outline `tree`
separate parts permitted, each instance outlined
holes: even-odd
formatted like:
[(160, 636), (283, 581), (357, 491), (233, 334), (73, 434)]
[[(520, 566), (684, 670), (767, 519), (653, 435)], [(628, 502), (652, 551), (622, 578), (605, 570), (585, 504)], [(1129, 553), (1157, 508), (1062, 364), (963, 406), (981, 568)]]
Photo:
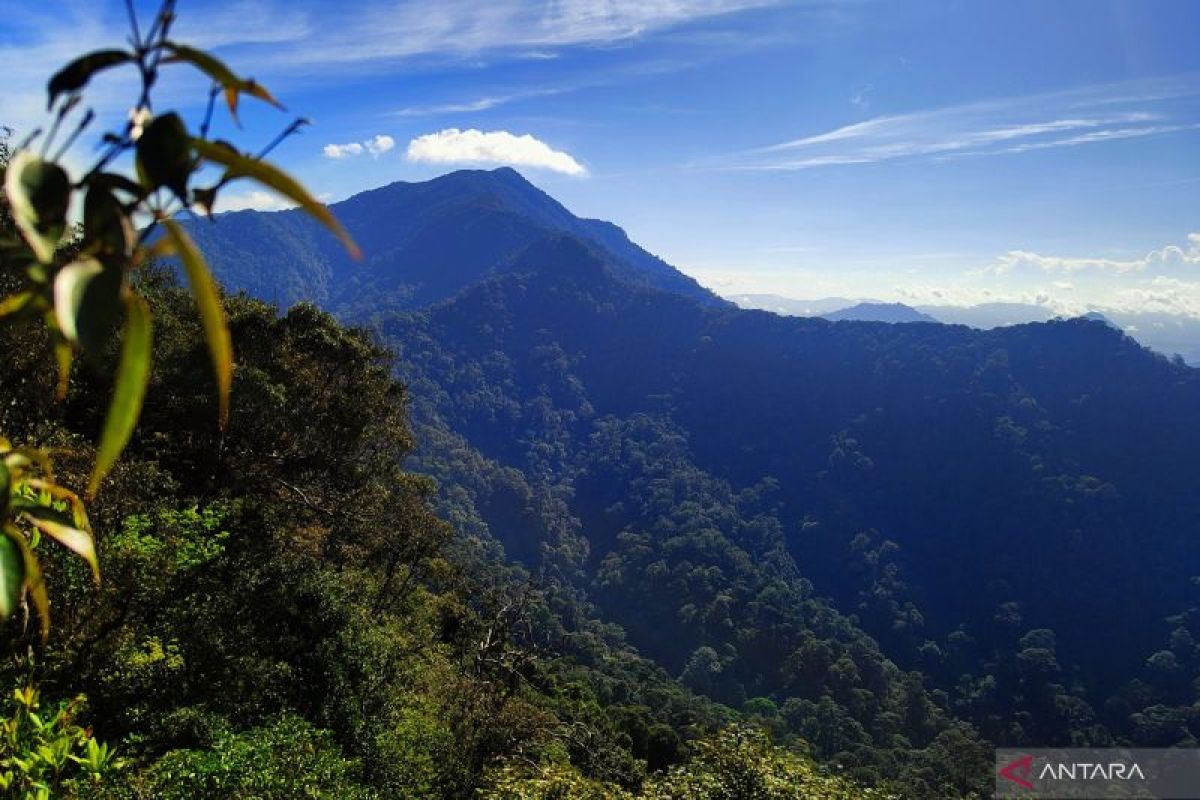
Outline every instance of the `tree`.
[(685, 766), (672, 769), (667, 775), (649, 782), (644, 796), (656, 800), (689, 800), (694, 797), (709, 800), (807, 800), (812, 797), (827, 800), (865, 800), (869, 798), (887, 799), (889, 795), (879, 790), (860, 786), (843, 777), (825, 772), (804, 755), (772, 745), (766, 733), (760, 729), (734, 726), (725, 729), (715, 736), (697, 743), (695, 757)]
[[(0, 211), (0, 268), (17, 277), (15, 291), (0, 302), (0, 319), (46, 328), (58, 368), (57, 398), (66, 396), (76, 354), (96, 357), (120, 339), (115, 384), (86, 492), (93, 497), (127, 445), (137, 423), (151, 372), (152, 322), (149, 306), (137, 287), (138, 272), (158, 257), (178, 258), (195, 299), (219, 392), (218, 427), (227, 425), (233, 366), (232, 344), (218, 290), (201, 253), (174, 218), (195, 208), (210, 215), (222, 189), (238, 179), (249, 179), (288, 198), (339, 236), (355, 258), (359, 250), (328, 210), (287, 174), (263, 159), (276, 145), (307, 123), (298, 118), (255, 156), (241, 151), (227, 141), (210, 139), (209, 130), (218, 97), (236, 120), (240, 97), (247, 96), (280, 107), (272, 95), (254, 80), (240, 77), (214, 56), (169, 38), (175, 18), (175, 0), (164, 0), (144, 34), (132, 2), (127, 2), (131, 31), (128, 49), (103, 49), (76, 58), (51, 77), (46, 88), (52, 120), (47, 134), (37, 129), (10, 151), (6, 141), (0, 153), (4, 202)], [(44, 453), (0, 440), (0, 517), (0, 620), (11, 616), (27, 594), (33, 600), (45, 636), (50, 614), (35, 549), (38, 530), (86, 559), (100, 578), (90, 529), (78, 496), (54, 483), (50, 461)], [(100, 155), (81, 177), (71, 176), (62, 158), (96, 119), (92, 109), (83, 110), (85, 86), (98, 73), (120, 67), (137, 69), (142, 85), (124, 129), (102, 134)], [(178, 112), (153, 110), (152, 93), (161, 71), (174, 64), (188, 64), (212, 80), (205, 116), (197, 131), (190, 131)], [(125, 153), (134, 155), (136, 180), (113, 170), (114, 162)], [(68, 213), (75, 198), (82, 199), (82, 223), (72, 227)]]

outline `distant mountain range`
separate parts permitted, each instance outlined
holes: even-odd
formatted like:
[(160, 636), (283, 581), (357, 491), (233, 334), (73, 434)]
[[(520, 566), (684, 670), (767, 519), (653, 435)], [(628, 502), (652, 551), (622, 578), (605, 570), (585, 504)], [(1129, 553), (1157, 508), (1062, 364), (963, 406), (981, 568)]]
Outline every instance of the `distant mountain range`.
[[(832, 320), (842, 319), (887, 322), (939, 322), (985, 329), (1036, 322), (1045, 322), (1060, 316), (1044, 306), (1018, 303), (989, 303), (970, 306), (930, 305), (909, 306), (901, 303), (882, 303), (875, 301), (857, 301), (839, 297), (804, 300), (769, 294), (735, 294), (727, 298), (742, 308), (766, 310), (785, 315), (816, 316)], [(1183, 315), (1152, 312), (1133, 313), (1109, 309), (1101, 309), (1081, 315), (1089, 319), (1100, 319), (1121, 330), (1149, 348), (1169, 356), (1179, 355), (1188, 364), (1200, 367), (1200, 318)]]

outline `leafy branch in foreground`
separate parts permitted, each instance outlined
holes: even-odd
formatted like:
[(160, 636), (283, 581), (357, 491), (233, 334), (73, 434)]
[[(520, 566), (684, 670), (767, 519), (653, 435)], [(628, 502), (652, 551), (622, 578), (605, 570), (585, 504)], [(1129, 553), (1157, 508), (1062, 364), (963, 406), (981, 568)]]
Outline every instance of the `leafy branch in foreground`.
[[(248, 179), (289, 199), (336, 234), (355, 258), (358, 248), (328, 210), (296, 180), (263, 159), (275, 145), (307, 123), (299, 118), (258, 155), (244, 153), (227, 141), (208, 138), (216, 99), (222, 96), (234, 121), (243, 95), (283, 108), (262, 85), (238, 75), (214, 56), (170, 39), (175, 17), (175, 0), (164, 0), (144, 36), (130, 3), (130, 49), (104, 49), (76, 58), (52, 76), (48, 84), (48, 110), (54, 115), (47, 135), (35, 131), (3, 162), (4, 225), (0, 227), (0, 265), (19, 279), (19, 290), (0, 301), (0, 320), (44, 324), (50, 334), (58, 377), (57, 397), (65, 397), (75, 356), (99, 356), (120, 338), (113, 393), (102, 429), (86, 494), (93, 497), (129, 442), (139, 418), (150, 372), (153, 327), (150, 310), (132, 280), (139, 267), (157, 257), (178, 257), (196, 303), (216, 380), (221, 428), (227, 424), (233, 365), (231, 341), (217, 286), (201, 253), (174, 217), (195, 209), (210, 216), (221, 191), (235, 180)], [(48, 625), (47, 605), (34, 548), (37, 537), (21, 533), (23, 521), (88, 559), (98, 577), (95, 555), (85, 517), (75, 516), (73, 526), (43, 510), (53, 505), (25, 503), (30, 490), (70, 506), (71, 514), (83, 514), (78, 498), (50, 482), (47, 457), (31, 450), (3, 446), (6, 488), (0, 545), (0, 619), (9, 617), (27, 594), (33, 598), (44, 632)], [(92, 110), (82, 111), (84, 88), (99, 73), (122, 67), (136, 69), (141, 79), (140, 93), (122, 130), (102, 134), (100, 155), (81, 177), (74, 178), (61, 160), (96, 117)], [(150, 96), (164, 67), (188, 64), (212, 81), (206, 112), (198, 130), (192, 131), (177, 112), (154, 113)], [(113, 170), (113, 163), (126, 153), (133, 156), (135, 179)], [(71, 226), (70, 209), (80, 200), (82, 225)], [(56, 140), (69, 123), (74, 126), (50, 156)], [(34, 466), (44, 470), (44, 478), (25, 475)]]
[(60, 795), (75, 796), (85, 787), (98, 785), (105, 775), (124, 768), (125, 764), (110, 747), (97, 741), (90, 730), (81, 727), (74, 721), (85, 701), (82, 695), (51, 708), (43, 708), (39, 691), (29, 685), (14, 689), (7, 701), (8, 715), (0, 720), (0, 792), (3, 796), (41, 799)]

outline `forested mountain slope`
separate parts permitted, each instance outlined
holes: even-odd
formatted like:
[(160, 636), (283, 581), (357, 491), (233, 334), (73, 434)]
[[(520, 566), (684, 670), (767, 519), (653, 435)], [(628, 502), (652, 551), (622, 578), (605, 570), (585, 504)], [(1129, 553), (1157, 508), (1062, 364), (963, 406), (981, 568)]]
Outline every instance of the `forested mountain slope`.
[[(1149, 352), (1101, 321), (1070, 320), (985, 331), (935, 324), (836, 323), (739, 310), (657, 287), (594, 238), (560, 230), (519, 243), (505, 239), (503, 264), (461, 274), (437, 290), (385, 307), (369, 261), (358, 275), (304, 288), (351, 321), (366, 322), (396, 355), (396, 372), (408, 386), (417, 448), (415, 468), (438, 479), (438, 510), (473, 547), (498, 542), (540, 582), (563, 587), (689, 688), (811, 743), (818, 755), (853, 768), (862, 779), (894, 778), (914, 792), (958, 793), (987, 784), (988, 741), (1029, 745), (1128, 743), (1147, 746), (1191, 742), (1199, 730), (1192, 684), (1200, 659), (1195, 575), (1200, 575), (1200, 500), (1191, 483), (1200, 468), (1200, 373)], [(491, 228), (465, 235), (451, 212), (445, 220), (446, 247), (493, 248)], [(232, 286), (252, 286), (255, 265), (220, 253)], [(355, 213), (371, 217), (367, 193)]]
[[(1143, 735), (1131, 713), (1149, 698), (1186, 706), (1192, 699), (1146, 663), (1164, 649), (1194, 603), (1199, 505), (1189, 477), (1197, 474), (1200, 437), (1191, 421), (1200, 405), (1200, 378), (1195, 371), (1152, 354), (1103, 323), (1075, 320), (983, 332), (938, 325), (837, 324), (751, 312), (704, 309), (683, 299), (630, 288), (570, 239), (532, 247), (514, 273), (469, 290), (451, 302), (383, 324), (422, 417), (439, 421), (496, 461), (519, 469), (532, 481), (559, 484), (589, 548), (586, 582), (639, 645), (678, 671), (707, 643), (729, 644), (722, 698), (735, 703), (740, 692), (787, 697), (798, 689), (774, 673), (790, 655), (737, 644), (763, 627), (722, 580), (653, 585), (662, 557), (645, 555), (671, 540), (664, 522), (723, 493), (754, 498), (745, 516), (770, 529), (727, 527), (721, 536), (747, 551), (756, 568), (768, 562), (752, 545), (777, 544), (788, 568), (837, 600), (899, 663), (919, 669), (955, 695), (963, 714), (996, 734), (1062, 742), (1085, 729), (1097, 737)], [(719, 634), (697, 621), (713, 603), (730, 603), (727, 630)], [(509, 550), (526, 558), (536, 551), (514, 527)], [(704, 487), (688, 487), (683, 474), (704, 475)]]

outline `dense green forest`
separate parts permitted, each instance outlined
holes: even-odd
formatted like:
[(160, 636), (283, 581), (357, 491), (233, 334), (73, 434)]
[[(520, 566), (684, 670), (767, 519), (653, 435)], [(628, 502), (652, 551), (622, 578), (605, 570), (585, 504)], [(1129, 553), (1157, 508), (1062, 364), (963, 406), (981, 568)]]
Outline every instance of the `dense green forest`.
[[(778, 738), (804, 740), (822, 760), (842, 765), (865, 782), (889, 781), (918, 797), (981, 791), (992, 744), (1187, 745), (1195, 736), (1197, 502), (1189, 484), (1200, 442), (1190, 420), (1200, 401), (1196, 371), (1149, 352), (1101, 321), (1067, 320), (984, 332), (935, 324), (830, 323), (742, 311), (627, 282), (602, 244), (578, 237), (542, 215), (532, 220), (547, 232), (482, 281), (445, 287), (442, 302), (399, 314), (373, 290), (329, 300), (343, 318), (366, 324), (397, 356), (396, 370), (409, 389), (418, 448), (413, 468), (438, 480), (437, 512), (478, 541), (494, 541), (541, 580), (568, 586), (687, 688), (768, 724)], [(455, 173), (433, 183), (463, 187), (455, 217), (522, 212), (508, 201), (511, 173)], [(363, 284), (423, 279), (420, 265), (388, 257), (363, 264)], [(206, 232), (216, 253), (238, 234), (217, 225)], [(386, 204), (416, 185), (396, 185), (374, 195)], [(222, 276), (234, 286), (244, 282), (236, 268)]]
[[(0, 794), (16, 797), (643, 798), (701, 800), (980, 798), (990, 794), (995, 746), (1194, 746), (1200, 733), (1200, 499), (1191, 483), (1200, 461), (1200, 372), (1147, 351), (1103, 322), (1076, 319), (998, 329), (787, 318), (733, 308), (602, 221), (579, 219), (512, 170), (472, 171), (365, 192), (326, 210), (271, 166), (161, 114), (114, 144), (136, 150), (141, 184), (92, 170), (81, 225), (68, 231), (66, 174), (0, 140), (5, 175), (0, 257), (4, 464), (53, 461), (54, 480), (9, 485), (0, 569), (6, 652), (0, 664)], [(249, 176), (285, 191), (301, 208), (172, 221), (174, 200), (209, 206), (226, 181)], [(271, 95), (166, 40), (166, 16), (135, 55), (104, 56), (87, 68), (139, 60), (145, 78), (165, 50), (197, 64), (225, 88), (271, 102)], [(226, 170), (213, 188), (188, 187), (202, 163)], [(129, 220), (170, 191), (139, 235)], [(64, 487), (88, 488), (89, 523)], [(50, 82), (79, 90), (70, 67)]]
[[(598, 797), (635, 789), (656, 797), (687, 796), (689, 781), (774, 781), (780, 798), (811, 784), (831, 797), (860, 795), (845, 779), (829, 777), (798, 752), (777, 750), (750, 729), (728, 728), (744, 716), (689, 691), (627, 645), (620, 630), (597, 619), (586, 602), (568, 588), (506, 563), (486, 541), (460, 535), (428, 509), (433, 483), (400, 468), (413, 443), (405, 418), (405, 390), (390, 377), (387, 353), (308, 305), (285, 313), (248, 297), (231, 299), (227, 308), (239, 358), (231, 423), (222, 436), (209, 423), (216, 402), (190, 299), (160, 272), (143, 285), (159, 320), (154, 373), (137, 439), (91, 510), (105, 572), (104, 586), (95, 591), (83, 565), (47, 555), (56, 630), (47, 645), (13, 620), (5, 679), (14, 688), (34, 680), (47, 706), (81, 692), (88, 700), (73, 713), (119, 751), (126, 763), (93, 789), (85, 783), (60, 788), (115, 797), (388, 797), (551, 796), (563, 786)], [(59, 452), (63, 481), (82, 478), (107, 385), (80, 371), (64, 406), (45, 403), (50, 379), (36, 362), (9, 359), (4, 384), (18, 388), (4, 427)], [(698, 760), (684, 773), (671, 768), (692, 755)], [(6, 346), (21, 352), (10, 329)]]
[[(213, 378), (190, 299), (166, 269), (149, 270), (138, 284), (156, 314), (155, 364), (139, 430), (91, 511), (106, 579), (95, 591), (81, 562), (46, 554), (56, 628), (47, 644), (13, 620), (7, 682), (40, 687), (47, 708), (83, 695), (71, 718), (117, 748), (121, 763), (96, 788), (64, 769), (61, 786), (113, 796), (340, 796), (650, 797), (984, 796), (993, 743), (1184, 744), (1192, 742), (1197, 625), (1188, 539), (1195, 519), (1185, 477), (1197, 435), (1184, 424), (1200, 390), (1193, 370), (1149, 353), (1100, 322), (1068, 321), (981, 333), (951, 326), (832, 323), (741, 311), (624, 281), (597, 244), (556, 233), (527, 246), (499, 272), (424, 310), (381, 312), (371, 293), (340, 313), (369, 327), (354, 331), (309, 304), (285, 310), (241, 294), (225, 300), (238, 361), (228, 429), (215, 428)], [(23, 331), (10, 327), (4, 381), (15, 392), (1, 422), (14, 437), (53, 448), (65, 483), (83, 482), (102, 417), (111, 351), (76, 372), (65, 403), (52, 403), (54, 379)]]

